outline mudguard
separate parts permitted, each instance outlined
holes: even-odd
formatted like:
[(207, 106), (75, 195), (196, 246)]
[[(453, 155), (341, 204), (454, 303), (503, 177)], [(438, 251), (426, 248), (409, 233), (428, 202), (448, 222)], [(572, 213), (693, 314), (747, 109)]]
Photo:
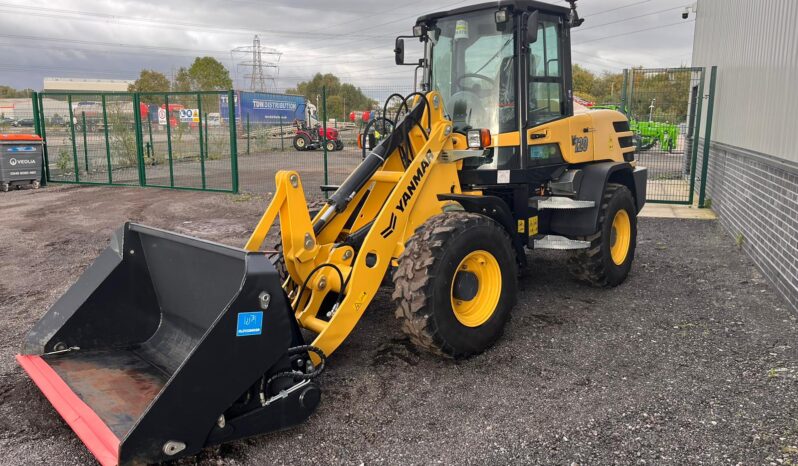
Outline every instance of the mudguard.
[(574, 199), (595, 201), (595, 207), (587, 209), (561, 210), (553, 210), (551, 214), (550, 229), (552, 233), (567, 236), (586, 236), (594, 234), (598, 228), (598, 214), (606, 184), (611, 182), (623, 184), (629, 188), (635, 198), (638, 213), (645, 204), (647, 169), (642, 167), (634, 168), (627, 162), (600, 162), (582, 165), (578, 167), (582, 172), (583, 176), (579, 191)]

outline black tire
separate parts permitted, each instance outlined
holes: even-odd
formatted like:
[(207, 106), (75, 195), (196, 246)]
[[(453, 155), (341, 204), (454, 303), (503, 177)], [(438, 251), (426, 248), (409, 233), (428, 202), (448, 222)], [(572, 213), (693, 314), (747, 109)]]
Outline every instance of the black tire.
[(295, 136), (293, 140), (293, 144), (294, 148), (298, 151), (305, 151), (310, 144), (310, 141), (308, 137), (300, 134)]
[(0, 191), (4, 192), (8, 192), (10, 188), (10, 183), (3, 183), (1, 184), (0, 185)]
[[(502, 334), (504, 326), (517, 299), (517, 267), (514, 249), (509, 236), (502, 226), (485, 216), (464, 212), (448, 212), (433, 217), (417, 229), (408, 242), (393, 276), (395, 287), (393, 299), (397, 307), (396, 317), (403, 320), (402, 329), (416, 346), (437, 354), (454, 358), (463, 358), (482, 352), (494, 344)], [(483, 323), (472, 326), (464, 325), (454, 311), (453, 283), (464, 258), (478, 251), (489, 253), (498, 264), (501, 278), (500, 292), (494, 308)]]
[[(622, 283), (626, 278), (631, 268), (636, 247), (637, 224), (636, 205), (631, 192), (626, 186), (618, 184), (608, 183), (606, 187), (600, 206), (598, 232), (593, 235), (579, 238), (591, 243), (589, 248), (573, 252), (568, 262), (570, 272), (578, 280), (596, 287), (613, 287)], [(614, 261), (611, 250), (618, 238), (613, 231), (613, 222), (621, 209), (625, 211), (629, 221), (630, 233), (629, 241), (623, 261), (619, 264)]]
[(332, 152), (336, 150), (337, 145), (336, 145), (335, 141), (331, 140), (327, 140), (325, 144), (326, 149), (328, 152)]
[(336, 150), (338, 151), (343, 150), (344, 146), (344, 145), (343, 141), (339, 140), (337, 140), (336, 143)]

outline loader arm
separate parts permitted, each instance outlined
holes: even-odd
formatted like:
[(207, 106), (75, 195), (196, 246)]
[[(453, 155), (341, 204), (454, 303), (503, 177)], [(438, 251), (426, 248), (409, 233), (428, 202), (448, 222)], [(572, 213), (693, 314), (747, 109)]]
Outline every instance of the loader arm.
[[(460, 193), (456, 164), (439, 160), (441, 152), (452, 147), (452, 140), (463, 136), (452, 134), (452, 124), (445, 116), (441, 99), (437, 93), (430, 93), (423, 97), (416, 96), (415, 105), (404, 119), (399, 122), (391, 136), (381, 142), (343, 184), (311, 222), (299, 175), (294, 172), (282, 171), (277, 173), (275, 195), (244, 248), (250, 251), (262, 250), (268, 232), (279, 215), (285, 263), (289, 276), (285, 288), (300, 326), (318, 334), (312, 344), (329, 356), (345, 340), (360, 319), (375, 295), (393, 261), (402, 253), (407, 237), (428, 218), (441, 212), (447, 201), (438, 201), (438, 193)], [(402, 150), (409, 165), (402, 164)], [(407, 149), (413, 157), (407, 160)]]

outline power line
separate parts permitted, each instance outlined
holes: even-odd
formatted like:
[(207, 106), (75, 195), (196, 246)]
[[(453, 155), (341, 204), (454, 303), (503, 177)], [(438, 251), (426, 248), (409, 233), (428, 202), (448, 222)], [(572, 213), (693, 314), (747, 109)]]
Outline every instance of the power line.
[(629, 31), (622, 33), (611, 35), (601, 37), (587, 40), (576, 43), (573, 45), (580, 45), (612, 38), (620, 37), (639, 33), (644, 32), (671, 27), (676, 25), (692, 23), (696, 21), (694, 20), (685, 21), (683, 20), (681, 21), (667, 24), (633, 31)]
[(632, 20), (655, 15), (674, 10), (680, 9), (685, 7), (687, 5), (682, 5), (674, 7), (649, 13), (639, 15), (625, 18), (584, 28), (581, 27), (575, 30), (575, 32), (580, 33), (584, 31), (621, 23)]

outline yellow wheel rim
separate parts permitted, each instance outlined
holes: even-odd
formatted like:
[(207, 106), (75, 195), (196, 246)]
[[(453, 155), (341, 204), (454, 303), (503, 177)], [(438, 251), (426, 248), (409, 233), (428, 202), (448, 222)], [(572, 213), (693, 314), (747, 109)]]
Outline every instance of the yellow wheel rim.
[[(496, 308), (500, 299), (502, 284), (502, 276), (498, 261), (491, 253), (483, 250), (476, 250), (465, 256), (458, 266), (453, 277), (450, 295), (452, 308), (457, 319), (460, 323), (468, 327), (477, 327), (489, 320)], [(471, 290), (464, 292), (457, 288), (458, 282), (462, 285), (464, 281), (469, 282)], [(474, 291), (474, 280), (476, 280), (476, 287)]]
[(622, 209), (616, 213), (612, 223), (612, 227), (610, 249), (611, 257), (614, 263), (620, 266), (625, 262), (629, 249), (631, 241), (631, 222), (628, 213)]

